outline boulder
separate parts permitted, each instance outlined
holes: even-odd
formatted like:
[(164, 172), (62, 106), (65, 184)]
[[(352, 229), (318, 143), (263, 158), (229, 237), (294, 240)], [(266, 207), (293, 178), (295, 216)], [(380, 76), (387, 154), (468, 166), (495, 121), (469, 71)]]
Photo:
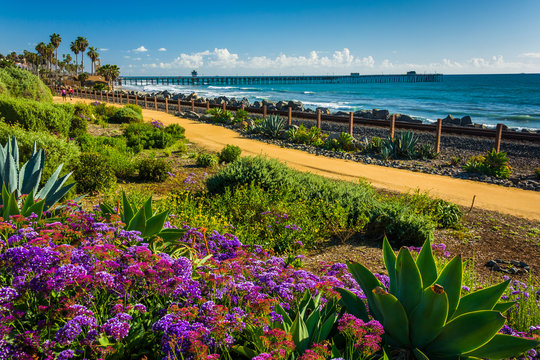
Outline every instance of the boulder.
[(441, 120), (443, 125), (460, 126), (461, 124), (461, 118), (454, 118), (452, 115), (448, 114), (448, 116)]
[(255, 101), (253, 104), (253, 107), (258, 109), (259, 108), (263, 107), (262, 106), (260, 102), (259, 101)]
[(185, 117), (191, 119), (198, 119), (202, 116), (201, 115), (195, 112), (191, 111), (186, 111), (184, 114)]
[(463, 117), (462, 117), (460, 121), (460, 125), (463, 126), (468, 126), (472, 124), (472, 120), (470, 116), (468, 115)]
[(334, 115), (339, 116), (349, 116), (349, 113), (347, 112), (341, 111), (337, 111), (339, 112), (335, 112)]
[(191, 94), (187, 96), (187, 100), (195, 100), (199, 98), (199, 95), (198, 97), (197, 93), (194, 92), (192, 93)]
[(321, 114), (325, 115), (329, 115), (330, 114), (330, 110), (328, 108), (322, 107), (318, 107), (317, 106), (316, 111), (321, 111)]
[(276, 108), (279, 110), (283, 110), (284, 111), (288, 109), (288, 102), (284, 101), (280, 101), (276, 104)]
[(289, 101), (288, 103), (288, 107), (291, 107), (293, 111), (304, 111), (304, 107), (302, 103), (303, 102), (297, 101)]
[(374, 119), (388, 120), (389, 118), (389, 111), (387, 110), (372, 109), (372, 114)]
[(414, 118), (408, 115), (402, 114), (395, 114), (395, 120), (400, 122), (417, 123), (421, 124), (423, 122), (420, 120), (414, 119)]
[(250, 105), (250, 104), (249, 100), (245, 97), (243, 99), (242, 97), (241, 104), (244, 104), (245, 107), (249, 107)]

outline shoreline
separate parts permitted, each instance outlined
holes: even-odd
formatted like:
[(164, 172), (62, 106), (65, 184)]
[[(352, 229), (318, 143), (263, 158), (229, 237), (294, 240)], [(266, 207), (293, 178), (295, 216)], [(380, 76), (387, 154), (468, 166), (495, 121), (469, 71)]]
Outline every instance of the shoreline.
[[(278, 100), (259, 100), (251, 101), (245, 97), (239, 99), (222, 95), (211, 97), (200, 96), (192, 89), (186, 92), (168, 90), (150, 91), (144, 91), (131, 86), (117, 86), (114, 90), (132, 95), (146, 96), (155, 96), (159, 99), (166, 99), (187, 101), (193, 99), (197, 102), (203, 102), (208, 101), (213, 105), (220, 105), (224, 102), (228, 105), (240, 107), (243, 103), (246, 107), (262, 108), (266, 104), (268, 111), (281, 110), (285, 110), (287, 106), (292, 106), (294, 111), (303, 111), (309, 113), (315, 114), (317, 109), (321, 109), (322, 115), (349, 116), (348, 112), (341, 110), (333, 111), (328, 107), (317, 106), (297, 100), (284, 99)], [(354, 111), (354, 116), (372, 120), (389, 120), (392, 115), (396, 115), (396, 122), (424, 124), (429, 124), (434, 125), (436, 121), (421, 117), (399, 113), (390, 113), (390, 110), (375, 108), (371, 110), (358, 110)], [(466, 127), (480, 129), (495, 129), (496, 125), (479, 123), (473, 123), (471, 116), (455, 117), (450, 114), (443, 118), (443, 126)], [(540, 128), (522, 127), (509, 127), (503, 123), (503, 129), (508, 131), (528, 133), (536, 133), (540, 134)], [(227, 88), (227, 87), (211, 86), (212, 89)]]

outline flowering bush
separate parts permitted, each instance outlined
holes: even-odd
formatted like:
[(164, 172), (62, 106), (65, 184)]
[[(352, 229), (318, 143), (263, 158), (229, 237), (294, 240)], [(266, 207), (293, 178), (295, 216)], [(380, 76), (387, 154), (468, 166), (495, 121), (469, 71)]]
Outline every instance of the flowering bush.
[[(186, 249), (183, 256), (153, 253), (137, 231), (127, 231), (114, 215), (107, 222), (98, 214), (82, 211), (72, 205), (61, 214), (56, 222), (36, 221), (35, 217), (16, 216), (0, 224), (0, 359), (79, 359), (170, 358), (197, 359), (230, 358), (235, 347), (249, 344), (251, 328), (261, 332), (262, 352), (267, 352), (274, 358), (284, 358), (295, 348), (288, 339), (291, 335), (269, 327), (273, 319), (268, 315), (277, 303), (286, 308), (293, 306), (306, 290), (320, 294), (326, 299), (335, 298), (334, 286), (345, 287), (356, 293), (361, 292), (343, 266), (327, 266), (320, 276), (286, 265), (284, 260), (256, 245), (247, 246), (231, 235), (186, 227), (186, 235), (180, 240)], [(311, 352), (322, 352), (314, 347)]]

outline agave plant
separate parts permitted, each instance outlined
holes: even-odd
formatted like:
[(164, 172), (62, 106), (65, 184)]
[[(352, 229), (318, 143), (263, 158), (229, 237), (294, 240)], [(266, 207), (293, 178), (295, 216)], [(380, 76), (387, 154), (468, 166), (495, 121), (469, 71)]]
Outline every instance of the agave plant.
[(337, 141), (342, 149), (346, 151), (349, 151), (354, 150), (354, 138), (349, 133), (343, 132), (337, 137)]
[[(348, 268), (366, 295), (370, 312), (374, 318), (383, 324), (386, 344), (392, 357), (401, 359), (436, 360), (476, 358), (501, 359), (516, 356), (537, 346), (540, 342), (496, 333), (503, 327), (506, 319), (502, 314), (512, 306), (514, 302), (498, 302), (501, 296), (508, 285), (510, 280), (485, 288), (461, 297), (463, 264), (459, 256), (455, 257), (438, 273), (429, 242), (425, 243), (415, 261), (407, 248), (402, 248), (396, 257), (386, 238), (383, 245), (383, 256), (390, 280), (388, 290), (366, 267), (357, 263), (348, 263)], [(345, 289), (339, 289), (344, 303), (348, 311), (361, 318), (367, 320), (368, 314), (364, 304), (357, 296)]]
[[(287, 311), (277, 303), (274, 307), (274, 311), (282, 317), (282, 321), (274, 321), (270, 323), (270, 327), (274, 329), (280, 329), (291, 335), (295, 345), (295, 352), (299, 355), (303, 354), (306, 349), (311, 348), (313, 344), (322, 342), (330, 339), (335, 332), (336, 324), (340, 316), (337, 310), (337, 301), (334, 299), (328, 299), (327, 303), (323, 305), (321, 291), (317, 296), (313, 297), (308, 289), (306, 290), (295, 311)], [(248, 358), (254, 358), (258, 353), (257, 351), (244, 346), (237, 346), (233, 349), (240, 354)], [(255, 341), (255, 347), (257, 347), (257, 341)]]
[[(135, 230), (140, 232), (143, 239), (150, 241), (154, 240), (158, 237), (162, 239), (163, 243), (161, 247), (166, 247), (182, 237), (186, 231), (182, 229), (162, 229), (170, 212), (166, 211), (159, 213), (152, 210), (152, 195), (148, 198), (141, 208), (137, 210), (136, 205), (129, 202), (124, 192), (122, 192), (122, 198), (123, 210), (120, 214), (121, 221), (126, 224), (125, 230), (131, 231)], [(99, 204), (101, 211), (105, 214), (116, 214), (114, 207), (108, 204)]]
[(415, 157), (418, 139), (412, 132), (403, 132), (394, 138), (387, 138), (384, 142), (382, 146), (382, 150), (385, 154), (389, 154), (391, 158), (403, 158), (410, 159)]
[(63, 164), (59, 165), (56, 170), (41, 189), (39, 187), (45, 164), (45, 152), (41, 149), (37, 150), (37, 146), (35, 141), (30, 159), (19, 168), (19, 148), (15, 137), (13, 136), (11, 140), (7, 142), (5, 146), (0, 146), (0, 181), (7, 190), (8, 198), (3, 191), (2, 194), (1, 203), (5, 206), (9, 201), (8, 197), (14, 196), (12, 197), (19, 206), (21, 196), (26, 194), (31, 195), (34, 201), (44, 200), (44, 211), (55, 205), (76, 183), (64, 185), (72, 173), (59, 177)]
[(258, 126), (256, 130), (266, 136), (272, 138), (276, 138), (280, 137), (281, 133), (284, 129), (285, 125), (285, 119), (280, 117), (277, 115), (270, 115), (263, 119), (263, 120)]

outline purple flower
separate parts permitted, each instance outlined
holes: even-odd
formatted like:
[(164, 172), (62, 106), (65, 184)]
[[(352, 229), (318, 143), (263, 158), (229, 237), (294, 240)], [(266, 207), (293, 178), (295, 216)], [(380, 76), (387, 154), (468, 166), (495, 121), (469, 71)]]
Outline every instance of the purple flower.
[(74, 356), (74, 351), (72, 350), (65, 350), (58, 354), (57, 360), (65, 360), (72, 359)]
[(15, 299), (18, 295), (18, 292), (14, 289), (10, 287), (4, 287), (0, 288), (0, 303), (5, 303), (10, 302)]

